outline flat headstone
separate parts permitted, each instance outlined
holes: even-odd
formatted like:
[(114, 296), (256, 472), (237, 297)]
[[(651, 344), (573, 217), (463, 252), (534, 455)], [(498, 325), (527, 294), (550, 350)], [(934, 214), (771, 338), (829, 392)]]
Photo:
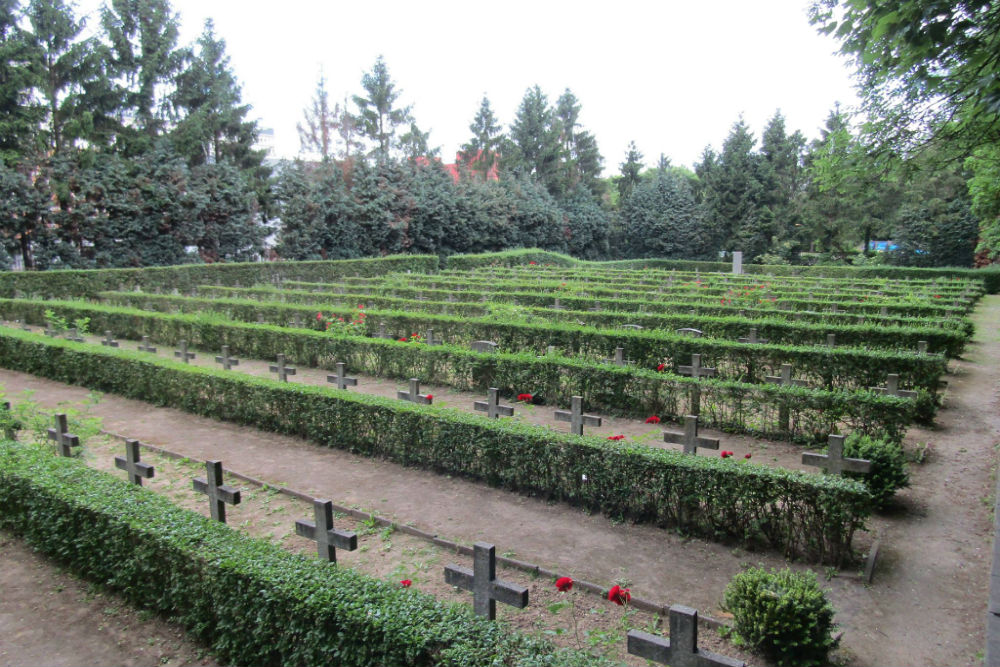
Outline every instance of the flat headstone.
[(679, 335), (683, 335), (696, 338), (699, 338), (703, 336), (703, 331), (694, 328), (687, 327), (685, 328), (676, 329), (675, 333)]
[(126, 451), (126, 457), (122, 457), (116, 456), (114, 460), (116, 468), (127, 471), (130, 482), (138, 486), (142, 486), (142, 480), (152, 478), (155, 474), (154, 466), (141, 462), (140, 451), (140, 444), (138, 440), (130, 439), (125, 441)]
[(643, 326), (635, 324), (623, 324), (622, 327), (623, 328), (635, 330), (642, 330)]
[(477, 542), (474, 546), (473, 560), (474, 564), (473, 570), (455, 565), (445, 566), (445, 582), (462, 590), (472, 591), (474, 595), (474, 613), (491, 620), (496, 620), (496, 601), (518, 608), (525, 608), (528, 604), (528, 589), (524, 587), (498, 579), (496, 575), (496, 562), (495, 545)]
[(333, 522), (333, 506), (332, 501), (323, 499), (313, 499), (314, 521), (298, 520), (295, 524), (295, 530), (297, 535), (316, 541), (318, 554), (321, 559), (332, 563), (336, 563), (336, 549), (340, 548), (349, 551), (357, 550), (357, 535), (353, 532), (335, 530)]
[(478, 341), (473, 341), (470, 345), (470, 349), (476, 352), (483, 353), (492, 353), (497, 351), (498, 345), (496, 342), (490, 341), (480, 340)]

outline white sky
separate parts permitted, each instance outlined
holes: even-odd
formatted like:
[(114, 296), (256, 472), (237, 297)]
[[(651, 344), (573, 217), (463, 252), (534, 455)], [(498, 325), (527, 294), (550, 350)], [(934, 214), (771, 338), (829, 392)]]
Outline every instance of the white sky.
[[(806, 17), (808, 0), (658, 0), (591, 3), (508, 0), (497, 3), (458, 1), (409, 2), (384, 0), (375, 3), (338, 0), (172, 0), (182, 22), (181, 44), (195, 41), (206, 18), (214, 18), (217, 34), (224, 39), (236, 74), (262, 128), (273, 128), (278, 157), (293, 157), (300, 151), (296, 126), (312, 97), (321, 67), (333, 100), (361, 92), (360, 79), (382, 53), (406, 104), (412, 104), (416, 121), (448, 162), (471, 134), (468, 129), (485, 92), (506, 130), (527, 88), (537, 83), (553, 103), (568, 86), (582, 104), (581, 126), (595, 134), (605, 161), (605, 174), (617, 173), (629, 141), (634, 139), (651, 167), (662, 152), (676, 164), (693, 166), (706, 144), (719, 148), (740, 113), (758, 138), (767, 119), (780, 107), (790, 132), (799, 129), (810, 139), (816, 136), (834, 102), (856, 105), (849, 63), (836, 54), (836, 41), (819, 35)], [(101, 0), (79, 0), (81, 15), (99, 6)]]

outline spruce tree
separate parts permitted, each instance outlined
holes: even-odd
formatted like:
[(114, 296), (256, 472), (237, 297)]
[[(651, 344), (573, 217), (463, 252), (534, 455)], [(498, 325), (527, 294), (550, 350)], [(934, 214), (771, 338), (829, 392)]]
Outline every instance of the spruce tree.
[(303, 152), (318, 154), (324, 160), (332, 158), (336, 118), (330, 105), (325, 76), (321, 72), (310, 107), (303, 110), (304, 120), (296, 125), (300, 140), (300, 147)]
[(509, 132), (510, 150), (505, 153), (503, 160), (504, 168), (526, 175), (531, 175), (548, 188), (555, 184), (560, 156), (559, 136), (558, 129), (553, 127), (554, 115), (546, 96), (537, 85), (527, 90), (517, 111)]
[(499, 159), (499, 151), (502, 141), (502, 131), (494, 115), (488, 97), (484, 95), (479, 109), (469, 128), (472, 133), (471, 139), (461, 147), (461, 162), (484, 179), (497, 164)]
[(32, 99), (32, 90), (36, 84), (38, 69), (32, 66), (38, 61), (33, 56), (30, 34), (20, 28), (18, 24), (19, 11), (18, 0), (0, 0), (0, 162), (10, 166), (18, 165), (35, 149), (35, 140), (45, 109)]
[(357, 119), (361, 133), (373, 143), (371, 154), (380, 162), (388, 161), (395, 146), (395, 139), (398, 128), (412, 122), (411, 108), (395, 106), (402, 92), (391, 79), (386, 63), (381, 55), (377, 59), (371, 71), (364, 74), (361, 81), (364, 95), (354, 95), (353, 100), (358, 110)]
[(643, 168), (642, 161), (643, 157), (642, 153), (638, 150), (634, 141), (630, 141), (626, 154), (625, 161), (620, 164), (620, 171), (621, 175), (617, 184), (619, 196), (619, 206), (623, 207), (640, 181), (640, 174)]

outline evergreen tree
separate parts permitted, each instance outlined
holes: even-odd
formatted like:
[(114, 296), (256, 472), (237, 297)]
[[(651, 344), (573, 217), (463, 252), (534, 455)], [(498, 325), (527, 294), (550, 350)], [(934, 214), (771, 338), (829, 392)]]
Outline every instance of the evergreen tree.
[(408, 131), (401, 136), (399, 142), (399, 147), (405, 159), (412, 161), (419, 157), (435, 158), (440, 156), (440, 147), (431, 149), (428, 144), (430, 131), (422, 132), (415, 122), (411, 122)]
[(764, 204), (773, 212), (776, 243), (784, 252), (784, 259), (795, 260), (801, 248), (798, 231), (801, 227), (802, 218), (801, 210), (805, 181), (803, 162), (805, 139), (799, 131), (789, 135), (785, 130), (785, 120), (779, 110), (769, 121), (762, 136), (761, 153), (763, 157), (761, 177), (765, 188)]
[(593, 193), (582, 186), (578, 186), (565, 197), (559, 204), (564, 213), (567, 239), (567, 251), (575, 257), (588, 260), (601, 260), (611, 258), (619, 258), (612, 255), (610, 248), (610, 223), (607, 212), (602, 209), (594, 199)]
[(629, 255), (636, 258), (657, 257), (696, 259), (712, 259), (711, 237), (705, 224), (702, 208), (697, 204), (688, 178), (675, 170), (658, 168), (653, 176), (641, 181), (623, 205), (621, 213), (625, 235), (629, 242)]
[(462, 162), (473, 171), (485, 179), (487, 174), (497, 165), (499, 158), (499, 150), (502, 140), (502, 131), (494, 115), (488, 98), (484, 95), (479, 109), (469, 128), (473, 136), (461, 149)]
[(293, 163), (284, 163), (279, 167), (275, 187), (281, 223), (276, 251), (283, 259), (307, 260), (356, 258), (361, 256), (360, 231), (356, 222), (356, 205), (346, 184), (341, 168), (329, 160), (317, 165), (309, 165), (297, 160)]
[(348, 100), (346, 96), (342, 108), (339, 103), (335, 104), (333, 112), (333, 126), (338, 136), (338, 145), (342, 147), (338, 154), (343, 160), (350, 162), (353, 154), (362, 149), (363, 145), (357, 119), (348, 111)]
[(396, 107), (397, 100), (402, 92), (391, 79), (383, 57), (379, 56), (370, 72), (364, 74), (361, 81), (364, 92), (363, 96), (354, 96), (353, 100), (358, 109), (358, 125), (363, 135), (373, 143), (372, 155), (380, 162), (388, 160), (394, 147), (394, 140), (398, 128), (412, 122), (411, 107)]
[(264, 229), (261, 221), (260, 208), (256, 195), (247, 185), (244, 176), (231, 161), (196, 165), (190, 171), (191, 196), (197, 199), (196, 208), (192, 213), (197, 225), (197, 232), (193, 245), (197, 245), (200, 258), (206, 262), (231, 261), (250, 261), (258, 258), (263, 249)]
[(620, 164), (620, 170), (621, 176), (617, 184), (619, 196), (619, 206), (623, 207), (640, 181), (640, 175), (643, 167), (642, 162), (643, 157), (642, 153), (638, 151), (634, 141), (630, 141), (626, 154), (625, 161)]
[(34, 268), (35, 264), (32, 249), (32, 242), (40, 229), (44, 229), (44, 218), (47, 208), (46, 200), (42, 193), (36, 190), (27, 176), (20, 171), (8, 166), (0, 160), (0, 235), (6, 253), (21, 255), (24, 268)]
[(32, 90), (35, 85), (37, 71), (34, 67), (29, 34), (18, 26), (18, 0), (0, 0), (0, 162), (10, 166), (20, 163), (28, 153), (32, 152), (39, 125), (46, 110), (32, 100)]
[(521, 174), (533, 176), (548, 188), (554, 184), (557, 173), (560, 156), (559, 133), (553, 126), (554, 116), (546, 97), (537, 85), (526, 91), (511, 126), (509, 136), (510, 150), (505, 152), (504, 159), (505, 167)]
[(297, 123), (297, 130), (299, 135), (301, 150), (308, 153), (316, 153), (324, 160), (333, 158), (333, 135), (336, 131), (336, 121), (335, 110), (330, 107), (325, 77), (321, 72), (310, 108), (303, 110), (304, 122)]
[(603, 194), (604, 184), (600, 177), (603, 166), (603, 158), (598, 150), (596, 139), (591, 133), (579, 129), (579, 117), (581, 106), (573, 93), (567, 88), (557, 101), (555, 111), (555, 128), (558, 134), (562, 164), (562, 175), (561, 182), (557, 183), (557, 191), (549, 190), (555, 194), (561, 196), (575, 189), (577, 185), (583, 185), (596, 196)]

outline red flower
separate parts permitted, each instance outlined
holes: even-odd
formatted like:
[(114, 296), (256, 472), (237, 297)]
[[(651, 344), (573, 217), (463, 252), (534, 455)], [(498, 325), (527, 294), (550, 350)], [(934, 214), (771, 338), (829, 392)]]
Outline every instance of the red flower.
[(630, 589), (626, 588), (622, 588), (618, 585), (616, 585), (610, 589), (608, 593), (608, 600), (613, 602), (622, 607), (630, 601)]
[(940, 294), (937, 294), (933, 295), (933, 298), (939, 299), (942, 298)]
[(433, 395), (431, 394), (427, 394), (426, 397), (429, 403), (433, 401)]
[(323, 317), (321, 313), (318, 312), (316, 318), (318, 320), (322, 320)]
[(400, 342), (407, 342), (408, 340), (407, 338), (403, 337), (402, 337), (397, 340)]
[(517, 401), (529, 402), (533, 400), (532, 394), (528, 393), (522, 393), (517, 395)]
[(657, 371), (660, 372), (664, 371), (665, 367), (666, 367), (664, 363), (660, 363), (656, 368)]
[(574, 583), (572, 578), (563, 576), (557, 579), (555, 583), (556, 587), (559, 592), (567, 592), (572, 589)]
[(538, 263), (534, 261), (529, 261), (529, 265), (535, 265)]
[(731, 451), (724, 450), (720, 452), (720, 457), (723, 458), (728, 458), (732, 456), (733, 456), (733, 452)]
[(657, 424), (661, 421), (659, 417), (655, 415), (648, 417), (645, 421), (645, 423), (650, 424)]
[(622, 434), (617, 435), (609, 436), (606, 438), (609, 440), (619, 441), (624, 439), (626, 437)]
[(409, 588), (411, 586), (412, 582), (412, 581), (408, 579), (404, 579), (399, 582), (401, 586), (405, 588)]
[(751, 457), (751, 453), (747, 453), (744, 455), (744, 459), (750, 459)]
[(364, 304), (358, 304), (358, 309), (364, 309)]

